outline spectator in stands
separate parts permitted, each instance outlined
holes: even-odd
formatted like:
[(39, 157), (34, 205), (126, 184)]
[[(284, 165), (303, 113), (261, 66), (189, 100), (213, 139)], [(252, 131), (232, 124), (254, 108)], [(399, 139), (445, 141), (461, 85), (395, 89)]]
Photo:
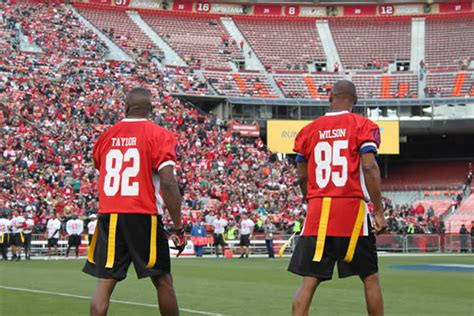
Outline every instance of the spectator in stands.
[(434, 218), (434, 210), (432, 206), (430, 204), (430, 208), (429, 206), (427, 213), (427, 218), (428, 220), (432, 218), (433, 216)]
[(339, 66), (338, 62), (335, 62), (334, 67), (334, 72), (337, 73), (339, 72)]
[(460, 252), (463, 253), (467, 253), (469, 249), (468, 244), (469, 233), (464, 224), (463, 223), (459, 232), (460, 236)]
[(276, 230), (276, 228), (269, 217), (267, 217), (265, 221), (265, 223), (263, 227), (264, 229), (264, 235), (267, 251), (269, 258), (274, 258), (273, 236), (273, 234)]
[(199, 220), (194, 223), (193, 224), (191, 232), (191, 236), (195, 238), (196, 242), (194, 244), (194, 250), (196, 257), (202, 257), (204, 252), (203, 250), (204, 246), (202, 242), (199, 238), (206, 237), (206, 231), (203, 222)]
[(422, 81), (424, 79), (425, 73), (426, 72), (424, 60), (422, 59), (419, 64), (419, 80)]

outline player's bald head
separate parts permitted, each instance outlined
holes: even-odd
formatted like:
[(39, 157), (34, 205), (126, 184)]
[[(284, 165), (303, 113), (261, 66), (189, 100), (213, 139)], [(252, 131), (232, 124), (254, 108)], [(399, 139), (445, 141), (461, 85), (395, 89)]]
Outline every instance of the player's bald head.
[(352, 108), (357, 102), (357, 93), (355, 85), (351, 81), (347, 80), (338, 80), (333, 86), (331, 90), (330, 98), (331, 108), (335, 108), (339, 109), (344, 108)]
[(126, 112), (127, 116), (133, 115), (134, 116), (142, 116), (146, 117), (149, 113), (151, 108), (151, 98), (152, 96), (150, 90), (142, 87), (137, 87), (128, 92), (126, 98)]

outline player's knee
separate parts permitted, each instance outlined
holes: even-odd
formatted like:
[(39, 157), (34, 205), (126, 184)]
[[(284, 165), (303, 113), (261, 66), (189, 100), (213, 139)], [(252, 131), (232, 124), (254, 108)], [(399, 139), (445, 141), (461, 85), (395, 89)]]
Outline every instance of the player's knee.
[(379, 274), (377, 273), (375, 273), (368, 276), (362, 277), (361, 278), (361, 279), (365, 285), (378, 285), (379, 283)]

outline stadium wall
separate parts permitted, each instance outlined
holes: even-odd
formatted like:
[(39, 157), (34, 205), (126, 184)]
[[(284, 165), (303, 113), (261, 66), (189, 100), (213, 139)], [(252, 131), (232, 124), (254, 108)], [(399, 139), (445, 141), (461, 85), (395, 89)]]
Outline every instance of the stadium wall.
[(232, 2), (221, 2), (199, 1), (183, 0), (167, 1), (145, 0), (85, 0), (83, 1), (71, 1), (77, 5), (89, 4), (95, 6), (103, 6), (114, 7), (125, 10), (130, 8), (169, 12), (195, 14), (211, 14), (241, 16), (304, 18), (355, 17), (359, 16), (370, 17), (422, 16), (442, 14), (468, 14), (473, 12), (473, 1), (463, 1), (432, 3), (402, 3), (392, 4), (388, 3), (371, 5), (361, 4), (341, 5), (343, 4), (325, 5), (287, 4), (261, 3), (255, 4)]

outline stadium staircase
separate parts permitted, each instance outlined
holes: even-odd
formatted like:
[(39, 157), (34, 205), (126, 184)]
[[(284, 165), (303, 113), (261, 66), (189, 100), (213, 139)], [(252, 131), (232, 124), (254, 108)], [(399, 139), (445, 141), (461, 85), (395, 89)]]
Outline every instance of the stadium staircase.
[(181, 57), (160, 37), (141, 17), (137, 12), (133, 11), (127, 11), (127, 14), (134, 23), (152, 40), (155, 45), (156, 45), (164, 52), (165, 58), (164, 64), (166, 65), (187, 67), (187, 65)]
[(457, 74), (454, 86), (452, 91), (451, 96), (456, 97), (457, 97), (461, 96), (461, 92), (465, 81), (466, 79), (467, 73), (463, 72), (461, 72)]
[(390, 98), (392, 97), (390, 91), (390, 85), (392, 77), (389, 75), (383, 75), (381, 81), (381, 97), (384, 98)]
[(231, 17), (220, 17), (221, 21), (228, 33), (237, 43), (244, 42), (243, 53), (245, 60), (245, 69), (250, 70), (257, 70), (261, 72), (266, 71), (263, 65), (247, 41), (238, 28), (235, 24)]
[(113, 60), (117, 60), (131, 62), (134, 60), (128, 55), (117, 45), (98, 29), (90, 22), (78, 12), (74, 6), (68, 5), (67, 7), (74, 13), (83, 24), (94, 32), (98, 37), (101, 40), (108, 46), (109, 52), (105, 57), (105, 59)]
[(29, 41), (25, 35), (20, 30), (19, 33), (18, 40), (19, 38), (20, 49), (21, 51), (31, 53), (41, 53), (43, 52), (41, 48), (33, 41)]
[(246, 93), (244, 92), (247, 91), (247, 86), (245, 82), (242, 79), (239, 73), (233, 73), (232, 75), (234, 78), (235, 82), (239, 89), (242, 93)]
[(327, 20), (316, 20), (316, 27), (326, 56), (327, 66), (327, 72), (333, 72), (335, 63), (339, 63), (340, 69), (342, 69), (342, 64), (333, 38), (330, 30), (329, 25)]
[(412, 19), (411, 28), (411, 44), (410, 67), (410, 71), (419, 71), (419, 65), (420, 61), (425, 59), (425, 18), (421, 17)]
[(312, 76), (305, 76), (305, 82), (310, 95), (312, 99), (318, 99), (319, 97), (318, 89), (317, 88), (315, 84)]
[(466, 228), (469, 230), (471, 226), (471, 223), (474, 217), (474, 194), (471, 194), (461, 205), (455, 212), (445, 217), (445, 223), (447, 232), (454, 233), (459, 233), (462, 224), (466, 225)]

